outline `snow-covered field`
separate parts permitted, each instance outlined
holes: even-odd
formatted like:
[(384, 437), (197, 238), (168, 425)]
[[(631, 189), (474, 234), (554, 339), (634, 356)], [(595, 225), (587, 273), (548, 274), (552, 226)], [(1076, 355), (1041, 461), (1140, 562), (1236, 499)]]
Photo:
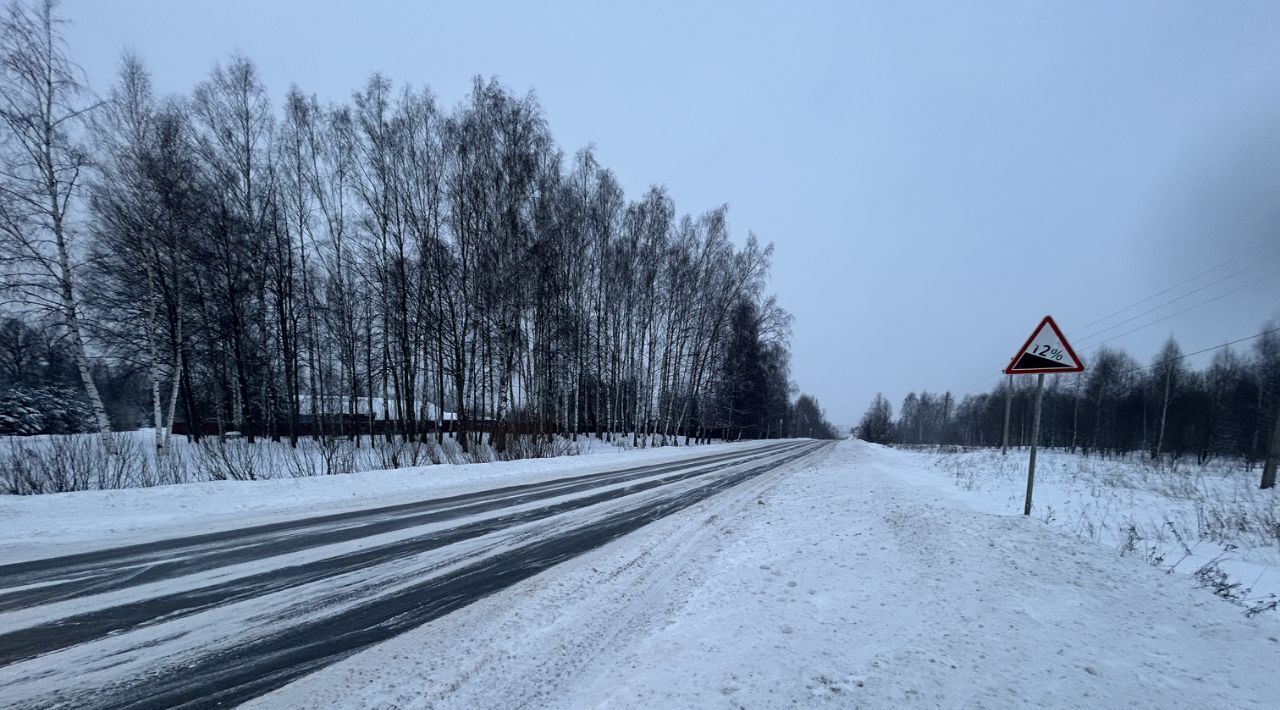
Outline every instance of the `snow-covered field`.
[(1273, 613), (1249, 617), (1181, 574), (1167, 574), (1135, 555), (1087, 540), (1036, 517), (1026, 520), (989, 492), (964, 490), (928, 457), (847, 440), (819, 459), (761, 477), (444, 617), (342, 661), (251, 703), (256, 708), (407, 707), (437, 708), (582, 707), (987, 707), (1272, 708), (1280, 692), (1274, 661), (1280, 654), (1280, 622)]
[[(1039, 453), (1032, 516), (1080, 538), (1112, 547), (1164, 569), (1193, 575), (1207, 564), (1218, 564), (1239, 587), (1230, 592), (1246, 604), (1267, 604), (1280, 594), (1280, 493), (1258, 489), (1260, 471), (1235, 461), (1214, 461), (1202, 466), (1189, 461), (1155, 463), (1145, 456), (1114, 458), (1089, 457), (1058, 451), (1043, 451)], [(1019, 514), (1023, 510), (1028, 452), (1011, 450), (1006, 457), (994, 450), (924, 452), (908, 454), (924, 465), (905, 475), (927, 485), (951, 484), (949, 493), (973, 509), (1000, 514)]]

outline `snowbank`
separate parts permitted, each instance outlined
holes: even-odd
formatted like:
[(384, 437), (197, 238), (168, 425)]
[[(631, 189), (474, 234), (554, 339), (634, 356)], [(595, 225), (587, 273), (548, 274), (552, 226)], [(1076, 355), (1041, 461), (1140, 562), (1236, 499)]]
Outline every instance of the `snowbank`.
[[(1233, 462), (1215, 461), (1203, 466), (1188, 462), (1155, 464), (1144, 457), (1109, 459), (1046, 450), (1039, 454), (1032, 516), (1081, 538), (1112, 547), (1162, 568), (1191, 575), (1208, 563), (1217, 563), (1239, 584), (1245, 602), (1263, 602), (1280, 593), (1280, 494), (1258, 489), (1260, 473)], [(952, 498), (973, 509), (1000, 514), (1020, 514), (1024, 505), (1027, 451), (1011, 451), (1006, 457), (994, 450), (902, 454), (919, 465), (904, 469), (901, 476)]]

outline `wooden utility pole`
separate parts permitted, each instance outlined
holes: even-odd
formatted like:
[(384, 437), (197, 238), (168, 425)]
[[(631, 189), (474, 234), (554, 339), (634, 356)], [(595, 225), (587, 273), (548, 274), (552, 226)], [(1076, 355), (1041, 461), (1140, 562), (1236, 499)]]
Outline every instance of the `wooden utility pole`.
[(1002, 455), (1007, 455), (1009, 434), (1009, 429), (1011, 410), (1011, 405), (1013, 378), (1013, 375), (1008, 375), (1006, 383), (1004, 417), (1002, 443)]
[(1039, 434), (1040, 434), (1041, 411), (1044, 379), (1045, 375), (1041, 372), (1037, 377), (1037, 381), (1034, 398), (1030, 454), (1026, 493), (1024, 507), (1024, 516), (1030, 516), (1031, 513)]
[(1165, 433), (1166, 429), (1167, 415), (1169, 405), (1171, 390), (1171, 378), (1173, 369), (1171, 365), (1166, 368), (1163, 399), (1157, 442), (1152, 457), (1154, 459), (1159, 459), (1162, 452)]
[(1260, 488), (1265, 489), (1272, 489), (1276, 483), (1277, 466), (1280, 462), (1280, 393), (1277, 393), (1272, 433), (1270, 437), (1267, 456), (1265, 460)]

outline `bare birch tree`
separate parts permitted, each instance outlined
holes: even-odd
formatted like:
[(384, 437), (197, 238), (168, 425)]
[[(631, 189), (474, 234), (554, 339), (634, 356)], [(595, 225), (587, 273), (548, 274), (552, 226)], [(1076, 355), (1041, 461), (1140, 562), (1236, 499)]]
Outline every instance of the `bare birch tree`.
[(101, 433), (109, 434), (112, 428), (91, 371), (82, 323), (76, 271), (76, 251), (69, 217), (90, 159), (82, 144), (84, 123), (95, 104), (85, 100), (86, 93), (67, 55), (57, 26), (63, 21), (54, 14), (55, 0), (45, 0), (33, 8), (16, 0), (9, 5), (0, 30), (0, 124), (4, 131), (0, 139), (0, 264), (22, 303), (55, 313), (67, 331), (80, 379)]

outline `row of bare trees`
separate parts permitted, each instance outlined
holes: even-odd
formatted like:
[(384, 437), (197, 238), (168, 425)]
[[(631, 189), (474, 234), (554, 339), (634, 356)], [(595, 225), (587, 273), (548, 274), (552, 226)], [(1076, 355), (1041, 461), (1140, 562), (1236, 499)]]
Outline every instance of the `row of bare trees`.
[[(1198, 371), (1189, 366), (1180, 346), (1171, 338), (1145, 366), (1119, 349), (1103, 347), (1087, 357), (1088, 370), (1082, 374), (1050, 376), (1043, 397), (1041, 445), (1105, 455), (1145, 452), (1154, 458), (1189, 456), (1201, 462), (1217, 457), (1241, 457), (1251, 461), (1268, 461), (1272, 473), (1280, 444), (1280, 323), (1273, 321), (1263, 326), (1246, 351), (1218, 348), (1209, 364)], [(882, 443), (1001, 446), (1007, 397), (1009, 401), (1011, 446), (1030, 444), (1034, 378), (1007, 378), (993, 392), (967, 396), (958, 402), (951, 394), (911, 393), (905, 399), (894, 422), (888, 402), (878, 396), (864, 418), (859, 434)]]
[(157, 97), (141, 59), (125, 56), (116, 82), (100, 101), (84, 90), (61, 42), (51, 1), (32, 7), (16, 1), (6, 15), (0, 52), (0, 119), (5, 130), (0, 195), (0, 248), (7, 295), (23, 315), (43, 309), (67, 338), (100, 430), (111, 427), (89, 362), (95, 355), (145, 372), (147, 416), (162, 450), (177, 419), (194, 435), (239, 431), (248, 439), (370, 435), (420, 439), (454, 430), (465, 452), (483, 429), (499, 454), (512, 434), (630, 436), (635, 444), (712, 436), (766, 437), (793, 431), (787, 344), (790, 317), (763, 293), (773, 251), (750, 234), (740, 249), (731, 241), (726, 207), (683, 217), (661, 186), (630, 200), (589, 148), (567, 157), (556, 147), (534, 95), (516, 95), (495, 81), (475, 80), (469, 96), (453, 109), (442, 108), (429, 90), (397, 85), (376, 73), (348, 102), (327, 104), (293, 86), (279, 107), (273, 104), (252, 61), (238, 57), (216, 67), (189, 95)]

